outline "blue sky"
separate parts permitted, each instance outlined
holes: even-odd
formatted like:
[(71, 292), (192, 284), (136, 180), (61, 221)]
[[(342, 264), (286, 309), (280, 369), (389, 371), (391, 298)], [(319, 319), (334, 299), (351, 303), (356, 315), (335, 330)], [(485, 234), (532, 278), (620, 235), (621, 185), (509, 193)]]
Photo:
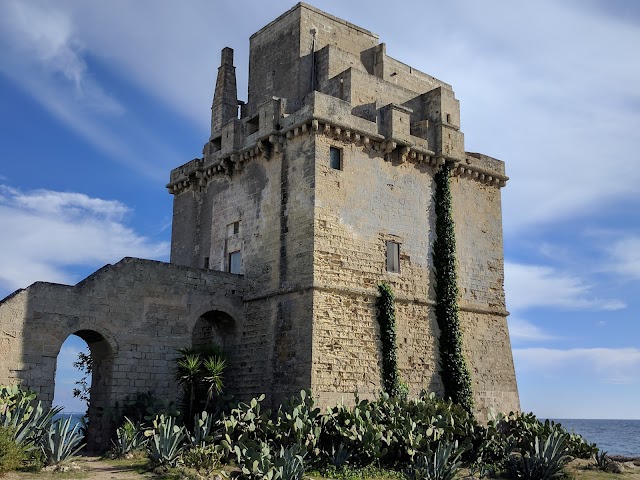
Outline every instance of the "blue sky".
[[(640, 150), (640, 4), (632, 0), (577, 0), (528, 2), (460, 0), (442, 2), (317, 0), (313, 5), (379, 34), (389, 55), (452, 84), (461, 103), (466, 149), (504, 159), (511, 180), (503, 191), (507, 308), (522, 408), (545, 418), (640, 418), (640, 297), (640, 169), (637, 161)], [(211, 99), (221, 48), (234, 47), (240, 99), (246, 100), (248, 36), (294, 4), (282, 1), (191, 2), (147, 1), (3, 1), (0, 5), (0, 224), (0, 297), (40, 279), (73, 284), (100, 266), (130, 256), (168, 260), (172, 200), (165, 187), (170, 169), (198, 156), (208, 136)], [(78, 342), (67, 342), (61, 351), (58, 400), (73, 411), (83, 408), (67, 399), (73, 380), (69, 366), (77, 352)]]

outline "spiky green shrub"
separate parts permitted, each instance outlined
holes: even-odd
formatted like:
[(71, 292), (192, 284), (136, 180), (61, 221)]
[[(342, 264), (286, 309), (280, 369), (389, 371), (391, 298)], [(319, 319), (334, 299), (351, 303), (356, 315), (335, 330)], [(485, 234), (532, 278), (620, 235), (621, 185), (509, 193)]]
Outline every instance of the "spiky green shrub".
[(112, 455), (118, 458), (123, 457), (132, 452), (137, 450), (141, 450), (145, 448), (147, 440), (140, 428), (140, 425), (134, 423), (129, 418), (125, 417), (125, 421), (121, 426), (116, 429), (116, 439), (111, 441), (113, 445), (112, 450)]
[(450, 163), (445, 163), (435, 176), (435, 196), (434, 200), (436, 217), (435, 225), (436, 237), (433, 246), (433, 262), (435, 273), (436, 306), (435, 311), (437, 322), (440, 330), (439, 343), (441, 377), (443, 383), (445, 396), (471, 413), (473, 408), (473, 399), (471, 383), (471, 376), (465, 361), (462, 349), (462, 335), (458, 313), (458, 292), (456, 266), (456, 244), (450, 186)]
[(307, 452), (303, 447), (294, 444), (288, 448), (281, 447), (279, 454), (275, 460), (277, 477), (282, 480), (302, 480), (305, 470), (304, 458)]
[(443, 440), (438, 443), (434, 452), (428, 451), (424, 454), (417, 455), (411, 465), (406, 471), (406, 475), (409, 480), (449, 480), (453, 479), (460, 468), (461, 464), (461, 457), (464, 450), (458, 448), (457, 442), (451, 442)]
[(40, 446), (44, 456), (45, 465), (59, 465), (72, 457), (81, 450), (85, 446), (82, 442), (84, 437), (79, 431), (79, 424), (75, 424), (71, 428), (71, 415), (65, 419), (58, 419), (51, 425)]
[(27, 450), (37, 449), (49, 428), (54, 416), (62, 411), (62, 408), (44, 409), (41, 402), (37, 401), (37, 394), (29, 390), (24, 390), (17, 386), (0, 386), (0, 426), (12, 428), (15, 442)]
[(144, 435), (149, 438), (147, 446), (149, 458), (155, 466), (168, 467), (174, 467), (179, 463), (181, 454), (184, 447), (183, 443), (186, 438), (186, 432), (184, 427), (177, 425), (175, 417), (167, 417), (160, 415), (153, 420), (153, 428), (146, 430)]
[(517, 449), (526, 451), (533, 443), (536, 437), (543, 441), (555, 434), (566, 435), (567, 451), (569, 455), (579, 458), (590, 458), (597, 450), (596, 445), (585, 441), (580, 435), (568, 433), (562, 425), (549, 420), (541, 421), (532, 413), (511, 413), (507, 415), (501, 414), (487, 423), (486, 427), (479, 432), (478, 455), (484, 463), (495, 465), (499, 467), (504, 467), (511, 451)]
[(523, 450), (515, 452), (510, 456), (506, 464), (506, 471), (512, 478), (528, 480), (548, 480), (565, 476), (562, 470), (572, 457), (567, 453), (567, 444), (568, 436), (566, 433), (554, 432), (545, 440), (535, 437), (528, 450)]
[(599, 450), (598, 452), (594, 453), (592, 457), (595, 463), (595, 465), (598, 469), (605, 470), (606, 466), (611, 462), (611, 460), (608, 455), (608, 451)]
[(25, 455), (22, 447), (15, 442), (15, 433), (12, 427), (8, 427), (0, 426), (0, 476), (7, 472), (17, 469), (20, 465)]

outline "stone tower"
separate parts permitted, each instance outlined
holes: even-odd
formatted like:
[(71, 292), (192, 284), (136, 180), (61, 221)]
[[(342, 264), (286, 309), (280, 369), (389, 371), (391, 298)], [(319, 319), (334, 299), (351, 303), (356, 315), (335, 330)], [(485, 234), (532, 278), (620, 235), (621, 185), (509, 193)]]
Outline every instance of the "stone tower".
[(105, 412), (135, 393), (152, 391), (159, 398), (176, 399), (178, 391), (173, 378), (177, 348), (212, 341), (220, 343), (228, 355), (225, 389), (243, 399), (265, 393), (271, 405), (308, 387), (322, 404), (353, 400), (354, 392), (373, 398), (381, 391), (381, 349), (375, 306), (379, 282), (389, 282), (396, 294), (399, 370), (412, 395), (424, 389), (442, 393), (431, 252), (434, 238), (434, 173), (445, 161), (455, 166), (452, 187), (464, 352), (471, 372), (476, 406), (481, 418), (491, 407), (501, 412), (520, 409), (507, 325), (503, 283), (503, 256), (500, 191), (507, 181), (503, 162), (482, 154), (465, 152), (459, 106), (451, 86), (390, 57), (375, 34), (301, 3), (251, 36), (248, 103), (238, 102), (232, 49), (223, 49), (212, 107), (211, 132), (201, 157), (171, 171), (168, 188), (174, 199), (171, 263), (129, 258), (105, 266), (74, 286), (37, 282), (0, 300), (0, 385), (17, 383), (37, 391), (45, 404), (52, 402), (58, 352), (69, 334), (86, 340), (93, 360), (88, 443), (90, 449), (109, 448), (112, 424)]
[(464, 333), (464, 351), (472, 374), (475, 404), (481, 414), (491, 408), (504, 411), (520, 409), (507, 325), (503, 283), (503, 255), (500, 189), (507, 183), (503, 162), (482, 154), (465, 152), (459, 105), (451, 86), (388, 56), (377, 35), (300, 2), (250, 38), (248, 102), (238, 102), (232, 49), (223, 48), (212, 107), (211, 133), (201, 157), (172, 170), (168, 188), (174, 199), (171, 264), (243, 275), (243, 285), (232, 294), (242, 299), (243, 318), (202, 316), (193, 329), (193, 342), (219, 341), (229, 355), (230, 388), (241, 397), (267, 392), (275, 402), (306, 387), (323, 403), (352, 399), (356, 390), (362, 396), (375, 396), (381, 389), (379, 331), (374, 315), (378, 284), (386, 280), (396, 292), (399, 368), (413, 395), (423, 388), (441, 393), (431, 251), (434, 238), (434, 171), (446, 161), (455, 165), (452, 187), (456, 228), (461, 323)]

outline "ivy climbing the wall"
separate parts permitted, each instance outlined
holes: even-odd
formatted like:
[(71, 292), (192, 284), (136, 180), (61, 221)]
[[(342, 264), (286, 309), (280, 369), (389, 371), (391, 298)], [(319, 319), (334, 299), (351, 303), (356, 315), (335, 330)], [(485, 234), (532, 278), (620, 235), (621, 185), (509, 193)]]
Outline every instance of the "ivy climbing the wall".
[(473, 406), (473, 400), (470, 374), (465, 361), (462, 349), (462, 336), (458, 313), (458, 292), (455, 259), (456, 248), (450, 186), (450, 164), (446, 163), (435, 175), (435, 185), (436, 238), (433, 247), (433, 260), (436, 283), (436, 302), (435, 312), (440, 331), (439, 343), (441, 375), (445, 395), (471, 413)]
[(403, 392), (398, 370), (397, 351), (397, 343), (394, 296), (390, 286), (383, 282), (378, 286), (380, 295), (377, 300), (377, 318), (380, 328), (382, 347), (382, 369), (383, 389), (390, 397), (395, 398), (399, 397)]

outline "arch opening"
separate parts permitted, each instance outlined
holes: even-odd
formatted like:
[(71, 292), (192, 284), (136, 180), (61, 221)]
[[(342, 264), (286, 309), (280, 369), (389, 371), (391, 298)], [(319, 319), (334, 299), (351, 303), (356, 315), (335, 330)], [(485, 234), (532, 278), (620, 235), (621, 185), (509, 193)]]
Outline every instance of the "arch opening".
[(192, 334), (192, 346), (201, 346), (213, 343), (219, 345), (226, 355), (230, 355), (236, 331), (236, 322), (230, 315), (225, 312), (217, 310), (213, 310), (205, 313), (199, 317), (195, 324)]
[(226, 361), (223, 378), (223, 392), (236, 394), (233, 381), (236, 377), (235, 373), (236, 369), (236, 344), (237, 324), (233, 317), (225, 312), (217, 310), (213, 310), (205, 313), (199, 317), (194, 326), (192, 333), (192, 346), (196, 347), (209, 345), (213, 343), (218, 345), (224, 354)]
[[(99, 333), (92, 330), (78, 330), (67, 337), (62, 345), (57, 358), (55, 382), (54, 405), (59, 405), (65, 407), (65, 413), (84, 413), (87, 418), (86, 444), (87, 451), (99, 451), (107, 447), (109, 443), (109, 420), (103, 413), (109, 409), (110, 393), (112, 383), (113, 351), (107, 340)], [(85, 366), (89, 367), (90, 374), (85, 367), (82, 371), (72, 364), (79, 361)], [(84, 360), (79, 357), (79, 352), (84, 352), (87, 356)], [(74, 388), (79, 391), (79, 396), (73, 397)], [(78, 384), (84, 377), (86, 384)]]

